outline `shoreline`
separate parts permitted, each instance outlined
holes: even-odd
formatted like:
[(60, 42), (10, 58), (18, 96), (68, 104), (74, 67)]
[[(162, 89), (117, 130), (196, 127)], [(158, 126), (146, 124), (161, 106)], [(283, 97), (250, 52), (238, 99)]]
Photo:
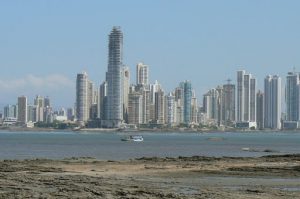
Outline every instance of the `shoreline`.
[(123, 133), (145, 133), (143, 132), (152, 133), (175, 133), (173, 132), (182, 133), (236, 133), (234, 132), (241, 133), (254, 133), (258, 132), (269, 133), (292, 132), (296, 133), (300, 133), (300, 130), (268, 130), (270, 129), (264, 130), (249, 130), (239, 129), (217, 130), (208, 130), (186, 129), (147, 129), (149, 128), (141, 129), (128, 129), (124, 130), (115, 128), (116, 129), (100, 128), (89, 128), (75, 129), (77, 130), (71, 129), (65, 129), (43, 128), (35, 128), (13, 127), (0, 127), (0, 132), (3, 131), (27, 132), (72, 132), (85, 133), (83, 132), (104, 133), (114, 132)]
[(59, 160), (43, 159), (21, 160), (6, 160), (0, 161), (0, 198), (67, 198), (74, 196), (81, 198), (139, 198), (143, 199), (150, 198), (184, 198), (204, 198), (256, 198), (269, 199), (287, 198), (296, 199), (300, 193), (300, 154), (288, 154), (286, 155), (271, 155), (259, 157), (220, 157), (222, 158), (200, 156), (169, 158), (145, 157), (123, 161), (99, 160), (90, 157), (72, 158), (67, 158)]

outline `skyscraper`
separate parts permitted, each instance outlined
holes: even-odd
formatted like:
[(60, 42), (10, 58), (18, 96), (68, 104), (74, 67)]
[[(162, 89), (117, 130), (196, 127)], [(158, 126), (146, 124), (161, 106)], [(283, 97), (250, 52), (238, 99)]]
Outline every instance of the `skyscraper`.
[(294, 72), (289, 72), (286, 78), (286, 120), (289, 121), (298, 121), (299, 119), (299, 87), (299, 74)]
[(34, 105), (36, 106), (36, 121), (39, 122), (43, 122), (44, 120), (44, 108), (45, 107), (44, 103), (45, 105), (44, 101), (44, 97), (43, 97), (39, 95), (37, 95), (34, 101)]
[(143, 63), (138, 63), (136, 67), (136, 84), (139, 85), (148, 85), (149, 83), (149, 78), (148, 76), (149, 72), (148, 65), (146, 65)]
[(166, 117), (165, 122), (170, 126), (174, 125), (175, 123), (175, 95), (174, 97), (173, 93), (169, 93), (166, 97), (165, 108), (166, 108), (165, 115)]
[(180, 84), (183, 89), (184, 99), (184, 105), (183, 109), (184, 113), (184, 123), (189, 124), (191, 121), (191, 108), (192, 92), (192, 86), (190, 81), (183, 81), (185, 82), (181, 82), (181, 84)]
[(257, 109), (256, 113), (257, 127), (259, 129), (263, 129), (264, 127), (264, 94), (260, 91), (258, 91), (256, 95), (257, 101), (256, 99), (257, 103)]
[(124, 66), (123, 69), (123, 88), (124, 86), (123, 91), (123, 117), (125, 122), (127, 123), (128, 121), (128, 99), (130, 83), (130, 74), (129, 67)]
[(131, 124), (141, 124), (143, 121), (143, 115), (142, 111), (143, 107), (143, 96), (139, 93), (137, 92), (133, 92), (129, 94), (128, 112), (128, 123)]
[(206, 113), (207, 119), (212, 120), (213, 120), (216, 124), (219, 118), (219, 114), (220, 112), (219, 108), (220, 108), (219, 104), (220, 100), (220, 94), (218, 90), (214, 88), (210, 90), (204, 95), (203, 102), (204, 112)]
[(164, 91), (162, 89), (158, 90), (155, 94), (155, 119), (157, 124), (164, 124), (165, 122), (165, 102)]
[(82, 72), (84, 73), (77, 74), (76, 87), (76, 117), (77, 121), (82, 122), (86, 122), (89, 118), (89, 83), (88, 76), (86, 72)]
[(15, 105), (8, 105), (4, 107), (4, 118), (17, 118), (18, 112), (17, 106)]
[(244, 121), (244, 89), (244, 84), (243, 86), (245, 71), (243, 70), (239, 71), (237, 71), (237, 117), (237, 121)]
[(21, 97), (18, 97), (18, 117), (17, 121), (23, 124), (26, 124), (27, 122), (27, 97), (23, 96), (19, 96)]
[(236, 117), (237, 122), (256, 122), (256, 79), (250, 74), (248, 74), (243, 70), (237, 72), (237, 119)]
[(98, 110), (99, 114), (99, 118), (103, 120), (104, 118), (105, 120), (105, 106), (107, 99), (107, 82), (105, 81), (100, 85), (99, 94), (99, 108), (98, 106), (99, 112)]
[(231, 125), (235, 120), (235, 85), (228, 82), (228, 84), (223, 85), (223, 89), (222, 106), (222, 118), (225, 123), (225, 125)]
[(106, 126), (109, 127), (119, 127), (123, 120), (123, 82), (122, 77), (123, 77), (122, 73), (123, 61), (122, 63), (123, 55), (123, 34), (120, 27), (113, 27), (113, 28), (109, 36), (109, 41), (108, 66), (108, 70), (106, 74), (107, 88), (107, 101), (105, 106)]
[(276, 75), (272, 76), (270, 75), (265, 78), (264, 83), (264, 91), (265, 95), (264, 104), (264, 126), (265, 128), (276, 129), (280, 129), (281, 127), (281, 78)]

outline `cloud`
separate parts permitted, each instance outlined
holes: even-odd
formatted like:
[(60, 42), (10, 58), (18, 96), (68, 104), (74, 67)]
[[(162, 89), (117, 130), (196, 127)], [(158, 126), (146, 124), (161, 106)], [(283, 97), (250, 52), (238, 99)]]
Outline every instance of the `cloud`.
[(74, 104), (75, 98), (75, 78), (74, 80), (60, 74), (51, 74), (44, 76), (40, 76), (29, 74), (25, 76), (20, 78), (9, 79), (1, 78), (0, 81), (0, 112), (2, 111), (1, 104), (15, 104), (18, 96), (24, 95), (28, 97), (29, 103), (33, 103), (33, 100), (36, 95), (49, 96), (51, 99), (53, 106), (66, 106), (70, 107)]
[(59, 90), (63, 88), (74, 88), (74, 81), (65, 76), (58, 74), (53, 74), (42, 77), (30, 74), (24, 77), (16, 79), (12, 79), (0, 80), (0, 89), (2, 92), (5, 91), (10, 91), (15, 92), (15, 91), (31, 89), (36, 90), (36, 89), (55, 90)]

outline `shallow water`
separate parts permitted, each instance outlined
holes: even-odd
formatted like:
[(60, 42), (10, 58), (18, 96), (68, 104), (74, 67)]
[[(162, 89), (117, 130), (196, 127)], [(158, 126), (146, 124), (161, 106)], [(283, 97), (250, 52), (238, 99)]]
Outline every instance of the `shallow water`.
[[(163, 157), (191, 156), (195, 155), (204, 156), (227, 156), (246, 157), (267, 155), (274, 154), (300, 153), (300, 132), (274, 132), (236, 133), (195, 133), (179, 132), (141, 133), (144, 138), (144, 142), (124, 142), (120, 139), (125, 135), (129, 135), (129, 133), (112, 132), (108, 133), (102, 133), (54, 132), (16, 132), (0, 131), (0, 159), (17, 159), (40, 158), (47, 158), (60, 159), (70, 157), (80, 157), (87, 156), (107, 160), (124, 160), (132, 158), (156, 156)], [(262, 152), (266, 149), (276, 151), (276, 153)], [(243, 151), (242, 148), (247, 148), (252, 149), (256, 152), (247, 151)], [(135, 134), (139, 133), (130, 133), (130, 135)]]

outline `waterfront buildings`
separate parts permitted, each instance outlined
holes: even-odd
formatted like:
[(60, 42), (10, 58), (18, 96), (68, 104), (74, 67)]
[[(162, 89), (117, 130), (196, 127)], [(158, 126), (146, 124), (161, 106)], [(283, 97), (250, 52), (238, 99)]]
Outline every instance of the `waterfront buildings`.
[(269, 75), (265, 78), (264, 83), (264, 94), (265, 92), (264, 101), (264, 128), (277, 129), (281, 129), (281, 83), (281, 79), (279, 76), (275, 75), (273, 76)]
[(123, 68), (123, 34), (120, 27), (114, 27), (109, 35), (109, 42), (108, 49), (109, 47), (108, 60), (108, 70), (106, 74), (107, 88), (107, 100), (105, 106), (105, 126), (110, 127), (120, 127), (123, 121), (123, 94), (124, 90), (123, 83), (122, 66)]

